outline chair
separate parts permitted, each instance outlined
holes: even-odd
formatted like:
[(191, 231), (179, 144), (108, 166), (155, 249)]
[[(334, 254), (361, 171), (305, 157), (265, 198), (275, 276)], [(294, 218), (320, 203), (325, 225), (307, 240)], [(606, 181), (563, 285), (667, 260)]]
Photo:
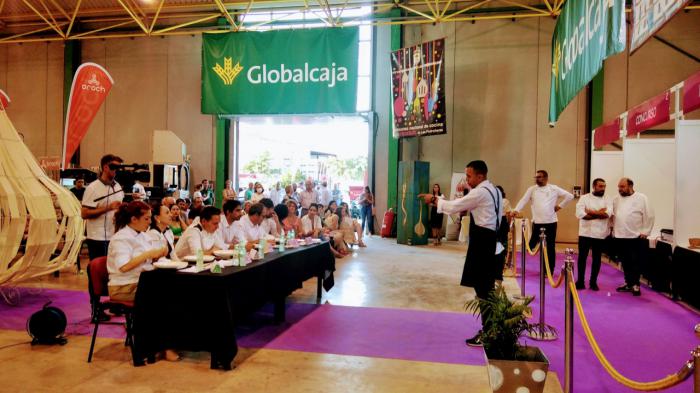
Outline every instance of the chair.
[[(133, 302), (114, 301), (108, 298), (108, 287), (109, 275), (107, 269), (107, 257), (99, 257), (90, 261), (87, 267), (88, 283), (88, 290), (92, 307), (92, 315), (101, 315), (106, 309), (116, 313), (122, 313), (125, 318), (126, 337), (125, 346), (129, 346), (133, 349), (132, 333), (133, 321)], [(99, 318), (93, 318), (94, 328), (87, 362), (91, 362), (98, 329), (101, 322)]]

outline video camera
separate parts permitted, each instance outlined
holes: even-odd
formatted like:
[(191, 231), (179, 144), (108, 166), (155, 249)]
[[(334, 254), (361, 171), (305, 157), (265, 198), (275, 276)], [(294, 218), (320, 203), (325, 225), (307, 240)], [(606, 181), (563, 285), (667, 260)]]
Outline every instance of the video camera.
[[(137, 180), (143, 183), (149, 183), (151, 180), (151, 173), (147, 164), (122, 164), (117, 168), (115, 179), (121, 186), (125, 192), (130, 193), (134, 185)], [(128, 197), (124, 199), (127, 201)]]

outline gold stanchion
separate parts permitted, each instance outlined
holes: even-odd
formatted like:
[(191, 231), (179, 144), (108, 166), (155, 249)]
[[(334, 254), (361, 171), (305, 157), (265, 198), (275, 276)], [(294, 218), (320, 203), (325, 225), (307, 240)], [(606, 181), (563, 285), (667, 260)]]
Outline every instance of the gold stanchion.
[(565, 263), (561, 274), (564, 275), (566, 288), (565, 289), (565, 376), (564, 387), (565, 393), (573, 393), (573, 365), (574, 361), (573, 356), (573, 328), (574, 330), (573, 317), (574, 311), (573, 296), (571, 292), (570, 284), (573, 276), (573, 249), (567, 249)]
[(529, 337), (538, 341), (550, 341), (558, 339), (556, 332), (550, 329), (548, 329), (545, 323), (545, 284), (546, 286), (545, 278), (547, 266), (545, 266), (547, 262), (545, 258), (546, 252), (546, 239), (545, 228), (540, 228), (540, 243), (539, 247), (540, 251), (540, 299), (539, 297), (540, 308), (539, 323), (536, 329), (529, 333)]

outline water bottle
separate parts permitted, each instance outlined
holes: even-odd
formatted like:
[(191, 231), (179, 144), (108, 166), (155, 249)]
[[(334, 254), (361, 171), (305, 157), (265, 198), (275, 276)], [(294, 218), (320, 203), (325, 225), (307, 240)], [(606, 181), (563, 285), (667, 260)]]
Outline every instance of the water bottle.
[(259, 256), (260, 258), (264, 258), (267, 245), (267, 241), (264, 237), (260, 239), (259, 244)]
[(243, 243), (239, 243), (238, 254), (238, 260), (239, 266), (245, 266), (246, 264), (246, 251), (245, 247)]
[(200, 247), (196, 252), (196, 270), (199, 271), (203, 270), (205, 268), (203, 267), (204, 263), (203, 261), (204, 257), (203, 251)]
[(284, 235), (281, 235), (279, 239), (278, 251), (280, 252), (284, 252), (285, 250), (285, 239)]

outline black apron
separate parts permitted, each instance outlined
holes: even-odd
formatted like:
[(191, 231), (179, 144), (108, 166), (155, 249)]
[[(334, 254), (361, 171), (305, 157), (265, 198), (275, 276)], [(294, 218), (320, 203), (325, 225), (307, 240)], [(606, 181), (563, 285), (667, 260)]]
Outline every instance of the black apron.
[[(492, 288), (495, 278), (493, 265), (496, 261), (496, 255), (497, 231), (476, 225), (473, 216), (470, 211), (469, 243), (460, 285), (468, 287), (481, 288), (490, 285)], [(498, 203), (492, 192), (486, 188), (494, 201), (496, 211), (497, 229), (499, 225)]]

